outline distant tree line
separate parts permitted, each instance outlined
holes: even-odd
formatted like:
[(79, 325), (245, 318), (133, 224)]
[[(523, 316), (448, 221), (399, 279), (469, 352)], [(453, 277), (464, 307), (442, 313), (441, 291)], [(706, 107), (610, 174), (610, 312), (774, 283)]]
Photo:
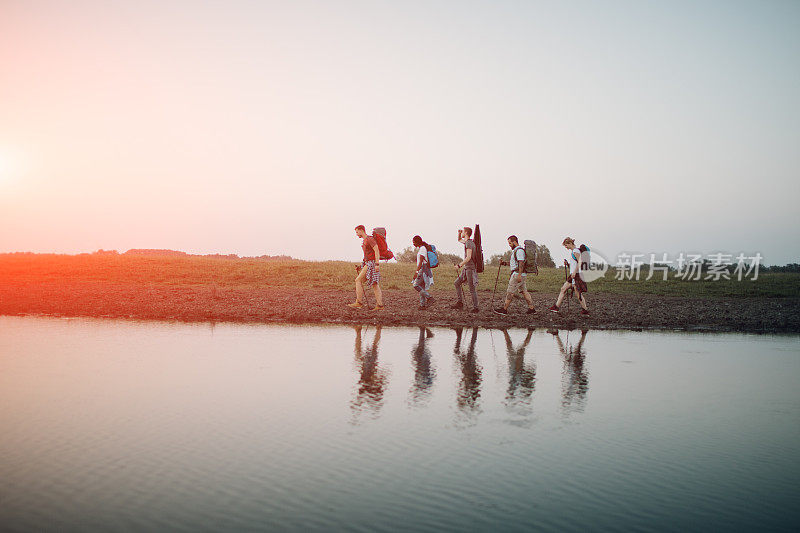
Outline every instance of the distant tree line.
[[(536, 260), (537, 266), (545, 268), (552, 268), (556, 266), (546, 245), (541, 244), (537, 246), (537, 258)], [(501, 254), (495, 254), (490, 257), (488, 261), (488, 265), (497, 266), (501, 260), (505, 262), (509, 262), (512, 250), (510, 249)]]
[[(775, 265), (771, 266), (765, 265), (759, 265), (759, 272), (788, 273), (800, 273), (800, 264), (796, 263), (791, 263), (783, 266)], [(653, 266), (660, 271), (665, 269), (671, 272), (677, 272), (677, 268), (674, 263), (670, 264), (660, 263), (655, 262)], [(712, 261), (705, 259), (699, 262), (698, 270), (701, 272), (707, 272), (714, 264)], [(651, 266), (648, 262), (636, 266), (643, 271), (649, 271)], [(684, 264), (684, 269), (687, 268), (687, 264)], [(749, 262), (747, 266), (749, 269)], [(735, 266), (735, 264), (730, 267)]]
[[(395, 254), (395, 260), (401, 263), (416, 263), (417, 248), (410, 246)], [(459, 262), (464, 258), (455, 254), (442, 252), (437, 250), (440, 264), (453, 264)]]
[[(153, 256), (172, 257), (199, 257), (219, 259), (253, 259), (271, 261), (293, 260), (292, 256), (284, 255), (264, 255), (252, 257), (247, 256), (241, 257), (236, 254), (190, 254), (180, 251), (165, 249), (131, 249), (121, 255)], [(101, 249), (93, 252), (93, 255), (120, 255), (117, 250), (105, 250)]]
[(766, 272), (773, 272), (792, 273), (796, 273), (800, 272), (800, 264), (796, 263), (791, 263), (786, 265), (780, 266), (761, 266), (759, 271)]
[[(551, 268), (556, 266), (551, 257), (549, 249), (544, 245), (537, 245), (537, 263), (538, 267)], [(399, 253), (395, 254), (395, 258), (398, 262), (405, 263), (416, 263), (416, 248), (409, 246)], [(441, 264), (451, 264), (460, 262), (464, 257), (455, 254), (439, 252), (439, 260)], [(497, 266), (501, 260), (508, 262), (512, 251), (509, 248), (505, 253), (492, 255), (486, 262), (487, 265)]]

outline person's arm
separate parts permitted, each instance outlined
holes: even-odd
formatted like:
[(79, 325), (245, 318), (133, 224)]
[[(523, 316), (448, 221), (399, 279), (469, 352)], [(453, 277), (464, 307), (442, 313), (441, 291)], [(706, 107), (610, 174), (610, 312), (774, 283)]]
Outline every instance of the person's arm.
[(373, 249), (375, 256), (375, 269), (379, 271), (380, 263), (380, 255), (378, 247), (376, 243), (374, 246), (373, 244)]
[(521, 276), (524, 271), (524, 260), (520, 260), (520, 259), (516, 251), (514, 253), (516, 259), (518, 263), (517, 271), (520, 276)]
[(569, 284), (572, 280), (572, 268), (570, 262), (566, 259), (563, 260), (563, 261), (565, 272), (565, 282)]
[(423, 258), (421, 255), (417, 255), (417, 263), (416, 270), (412, 278), (412, 281), (416, 279), (418, 276), (420, 271), (423, 266)]

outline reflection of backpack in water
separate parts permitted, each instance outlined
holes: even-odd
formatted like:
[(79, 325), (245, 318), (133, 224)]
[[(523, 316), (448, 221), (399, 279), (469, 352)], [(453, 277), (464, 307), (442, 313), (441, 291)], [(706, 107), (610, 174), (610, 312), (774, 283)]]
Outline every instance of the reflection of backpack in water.
[(584, 244), (581, 244), (578, 249), (580, 251), (579, 266), (579, 270), (588, 270), (590, 264), (590, 250), (588, 246)]
[(389, 248), (386, 239), (386, 229), (382, 227), (376, 227), (378, 228), (373, 228), (372, 233), (373, 238), (375, 239), (378, 247), (380, 256), (379, 259), (384, 260), (388, 260), (393, 258), (394, 256), (393, 252)]
[(430, 268), (434, 268), (438, 267), (439, 261), (438, 254), (435, 245), (430, 245), (430, 249), (427, 252), (427, 256), (428, 264)]
[(524, 240), (524, 249), (526, 257), (524, 266), (523, 268), (523, 272), (528, 273), (534, 273), (538, 275), (537, 254), (537, 247), (536, 243), (532, 240)]

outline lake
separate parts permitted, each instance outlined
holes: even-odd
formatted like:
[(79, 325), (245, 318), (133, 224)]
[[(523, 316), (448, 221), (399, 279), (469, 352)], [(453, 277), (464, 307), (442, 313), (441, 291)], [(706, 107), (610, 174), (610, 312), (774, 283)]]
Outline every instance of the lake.
[(168, 323), (0, 316), (0, 526), (5, 531), (66, 531), (461, 530), (798, 530), (800, 522), (800, 337), (640, 332), (510, 330)]

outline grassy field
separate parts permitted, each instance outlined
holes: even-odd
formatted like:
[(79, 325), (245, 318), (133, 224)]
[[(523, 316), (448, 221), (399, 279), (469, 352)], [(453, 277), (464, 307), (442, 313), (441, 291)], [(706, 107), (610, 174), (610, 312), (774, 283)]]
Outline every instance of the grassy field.
[[(270, 287), (290, 287), (352, 290), (355, 274), (354, 263), (337, 261), (312, 262), (300, 261), (269, 261), (254, 259), (230, 259), (195, 257), (138, 256), (87, 254), (74, 256), (38, 254), (0, 254), (0, 282), (29, 282), (68, 281), (72, 282), (99, 281), (148, 285), (232, 287), (247, 288)], [(651, 294), (686, 297), (800, 297), (800, 273), (761, 273), (758, 280), (685, 281), (672, 279), (662, 281), (659, 274), (647, 282), (645, 272), (640, 280), (616, 280), (612, 269), (605, 278), (589, 283), (589, 293), (623, 294)], [(411, 290), (411, 277), (414, 271), (414, 264), (388, 263), (381, 266), (383, 288)], [(555, 294), (563, 283), (564, 269), (542, 269), (539, 276), (529, 275), (528, 286), (530, 291)], [(452, 266), (442, 264), (435, 272), (434, 293), (452, 292), (456, 273)], [(492, 291), (497, 274), (497, 267), (488, 267), (480, 277), (480, 290)], [(502, 267), (497, 291), (504, 292), (509, 274), (508, 267)]]

